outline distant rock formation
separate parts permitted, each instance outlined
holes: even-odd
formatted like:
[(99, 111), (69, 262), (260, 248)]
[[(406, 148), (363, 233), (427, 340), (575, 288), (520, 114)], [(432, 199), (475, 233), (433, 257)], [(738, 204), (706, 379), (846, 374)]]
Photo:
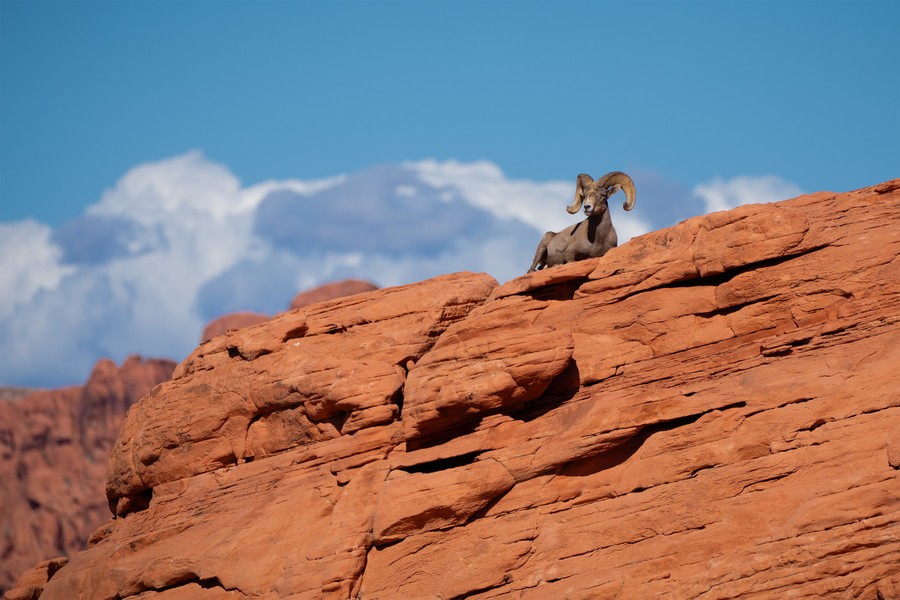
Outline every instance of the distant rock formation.
[(38, 389), (10, 386), (0, 387), (0, 402), (20, 399), (37, 391), (42, 391)]
[(298, 293), (293, 299), (290, 305), (291, 309), (301, 308), (313, 304), (346, 296), (358, 294), (379, 289), (378, 286), (370, 282), (356, 279), (347, 279), (321, 285), (306, 291)]
[[(533, 273), (499, 286), (485, 274), (461, 273), (311, 305), (210, 340), (179, 365), (172, 376), (131, 409), (110, 456), (106, 494), (115, 517), (91, 536), (88, 550), (28, 572), (11, 594), (39, 594), (42, 600), (305, 598), (736, 598), (896, 598), (900, 592), (900, 397), (897, 393), (900, 331), (900, 179), (846, 194), (818, 193), (775, 204), (750, 205), (701, 217), (633, 239), (605, 256)], [(35, 483), (34, 496), (58, 485), (58, 474)]]
[(259, 323), (272, 318), (266, 314), (251, 312), (236, 312), (221, 316), (211, 321), (205, 326), (201, 336), (201, 343), (208, 341), (214, 337), (224, 334), (230, 330), (238, 329)]
[[(376, 285), (369, 282), (355, 279), (346, 279), (321, 285), (298, 293), (293, 299), (290, 305), (290, 309), (294, 309), (325, 301), (379, 289)], [(253, 312), (246, 311), (226, 314), (211, 321), (205, 326), (201, 336), (201, 344), (230, 330), (238, 329), (259, 323), (271, 319), (269, 315)]]
[(0, 480), (3, 484), (0, 505), (0, 588), (7, 589), (26, 568), (42, 560), (83, 549), (89, 534), (108, 519), (108, 503), (102, 496), (109, 454), (128, 408), (156, 385), (170, 377), (176, 363), (168, 360), (144, 359), (132, 355), (119, 367), (107, 359), (97, 362), (86, 385), (16, 394), (16, 399), (0, 401)]

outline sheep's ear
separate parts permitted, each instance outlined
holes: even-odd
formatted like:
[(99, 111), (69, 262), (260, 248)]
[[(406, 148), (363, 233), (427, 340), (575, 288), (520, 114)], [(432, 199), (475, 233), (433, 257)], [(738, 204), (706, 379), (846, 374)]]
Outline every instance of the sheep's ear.
[(573, 202), (566, 210), (571, 214), (576, 214), (580, 209), (584, 199), (584, 189), (592, 184), (594, 180), (587, 174), (579, 174), (576, 180), (576, 188)]

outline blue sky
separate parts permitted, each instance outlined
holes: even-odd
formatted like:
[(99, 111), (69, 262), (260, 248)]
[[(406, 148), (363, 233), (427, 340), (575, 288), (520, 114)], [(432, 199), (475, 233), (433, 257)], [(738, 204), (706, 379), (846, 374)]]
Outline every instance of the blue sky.
[(74, 217), (133, 165), (199, 149), (247, 182), (286, 177), (321, 178), (378, 164), (426, 158), (493, 161), (514, 178), (573, 180), (576, 172), (618, 168), (647, 168), (688, 184), (750, 173), (779, 175), (808, 190), (856, 188), (896, 176), (900, 159), (900, 53), (895, 39), (900, 7), (895, 1), (681, 2), (110, 2), (41, 2), (1, 0), (0, 5), (0, 220), (33, 217), (53, 225)]
[(361, 277), (386, 285), (402, 284), (454, 270), (484, 270), (502, 281), (524, 273), (541, 233), (578, 220), (565, 213), (577, 174), (625, 170), (635, 177), (639, 199), (634, 213), (613, 212), (621, 241), (696, 214), (820, 190), (847, 191), (900, 176), (900, 51), (895, 41), (900, 5), (895, 0), (624, 2), (438, 2), (0, 1), (0, 346), (17, 349), (0, 366), (0, 385), (60, 385), (81, 382), (99, 356), (120, 360), (132, 353), (181, 359), (194, 348), (205, 321), (230, 310), (283, 311), (297, 290), (341, 277)]

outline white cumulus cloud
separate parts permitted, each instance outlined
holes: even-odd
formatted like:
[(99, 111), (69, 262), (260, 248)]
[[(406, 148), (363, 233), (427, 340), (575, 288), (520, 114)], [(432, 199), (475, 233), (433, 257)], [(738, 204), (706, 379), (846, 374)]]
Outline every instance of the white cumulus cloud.
[(777, 176), (771, 175), (763, 176), (740, 176), (730, 179), (716, 178), (709, 182), (696, 185), (693, 193), (704, 201), (706, 212), (712, 212), (728, 210), (744, 204), (753, 203), (764, 203), (788, 199), (804, 193), (798, 186)]
[[(54, 229), (31, 220), (0, 225), (0, 346), (14, 349), (0, 364), (0, 385), (58, 386), (83, 382), (94, 362), (104, 356), (120, 361), (131, 353), (182, 359), (195, 347), (203, 325), (214, 316), (241, 309), (270, 313), (285, 310), (298, 290), (350, 276), (387, 285), (404, 284), (459, 270), (487, 272), (502, 282), (525, 273), (543, 231), (564, 229), (583, 217), (566, 213), (575, 181), (533, 181), (510, 178), (494, 163), (426, 160), (378, 167), (319, 180), (274, 180), (245, 185), (226, 167), (195, 152), (139, 165), (129, 170), (77, 218)], [(700, 212), (701, 196), (710, 208), (723, 208), (736, 202), (778, 199), (800, 191), (781, 180), (744, 178), (710, 182), (691, 191), (650, 172), (636, 172), (638, 207), (627, 214), (615, 200), (611, 206), (620, 242)]]
[(438, 188), (448, 188), (458, 191), (468, 203), (486, 210), (499, 219), (517, 219), (536, 228), (560, 229), (566, 226), (568, 219), (558, 214), (561, 203), (570, 202), (574, 189), (573, 184), (559, 181), (541, 182), (508, 179), (497, 165), (486, 161), (463, 163), (453, 160), (446, 161), (424, 160), (417, 162), (410, 162), (403, 165), (418, 173), (423, 181)]
[(62, 252), (51, 240), (52, 229), (31, 219), (12, 223), (0, 223), (0, 291), (0, 321), (10, 318), (17, 307), (30, 302), (40, 290), (54, 289), (65, 275), (75, 270), (60, 263)]
[(16, 349), (7, 360), (0, 362), (0, 385), (66, 385), (83, 381), (92, 364), (103, 355), (119, 360), (132, 353), (180, 359), (195, 346), (206, 317), (196, 310), (197, 293), (207, 282), (247, 257), (266, 257), (268, 245), (253, 234), (254, 208), (273, 190), (289, 190), (298, 195), (314, 193), (340, 182), (340, 177), (322, 181), (269, 181), (246, 187), (226, 168), (196, 152), (134, 167), (80, 217), (54, 230), (33, 221), (0, 225), (0, 339), (0, 344)]

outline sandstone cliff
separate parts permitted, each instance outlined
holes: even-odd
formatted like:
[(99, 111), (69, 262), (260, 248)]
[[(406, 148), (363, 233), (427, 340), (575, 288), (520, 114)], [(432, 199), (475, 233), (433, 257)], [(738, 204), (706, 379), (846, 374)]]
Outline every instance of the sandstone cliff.
[(0, 556), (0, 589), (9, 588), (22, 571), (41, 560), (62, 554), (70, 554), (84, 548), (88, 534), (108, 519), (108, 509), (103, 494), (108, 455), (119, 432), (127, 408), (150, 391), (153, 386), (169, 377), (176, 363), (166, 360), (145, 360), (131, 356), (119, 368), (110, 360), (99, 360), (85, 386), (17, 394), (14, 398), (0, 401)]
[(900, 593), (900, 388), (900, 180), (845, 194), (819, 193), (776, 204), (747, 206), (690, 220), (633, 240), (604, 257), (535, 273), (500, 286), (486, 275), (461, 273), (301, 308), (204, 343), (163, 383), (131, 409), (110, 457), (106, 493), (116, 518), (90, 536), (90, 547), (63, 566), (50, 562), (27, 574), (9, 597), (53, 599), (424, 598), (785, 598), (896, 598)]

